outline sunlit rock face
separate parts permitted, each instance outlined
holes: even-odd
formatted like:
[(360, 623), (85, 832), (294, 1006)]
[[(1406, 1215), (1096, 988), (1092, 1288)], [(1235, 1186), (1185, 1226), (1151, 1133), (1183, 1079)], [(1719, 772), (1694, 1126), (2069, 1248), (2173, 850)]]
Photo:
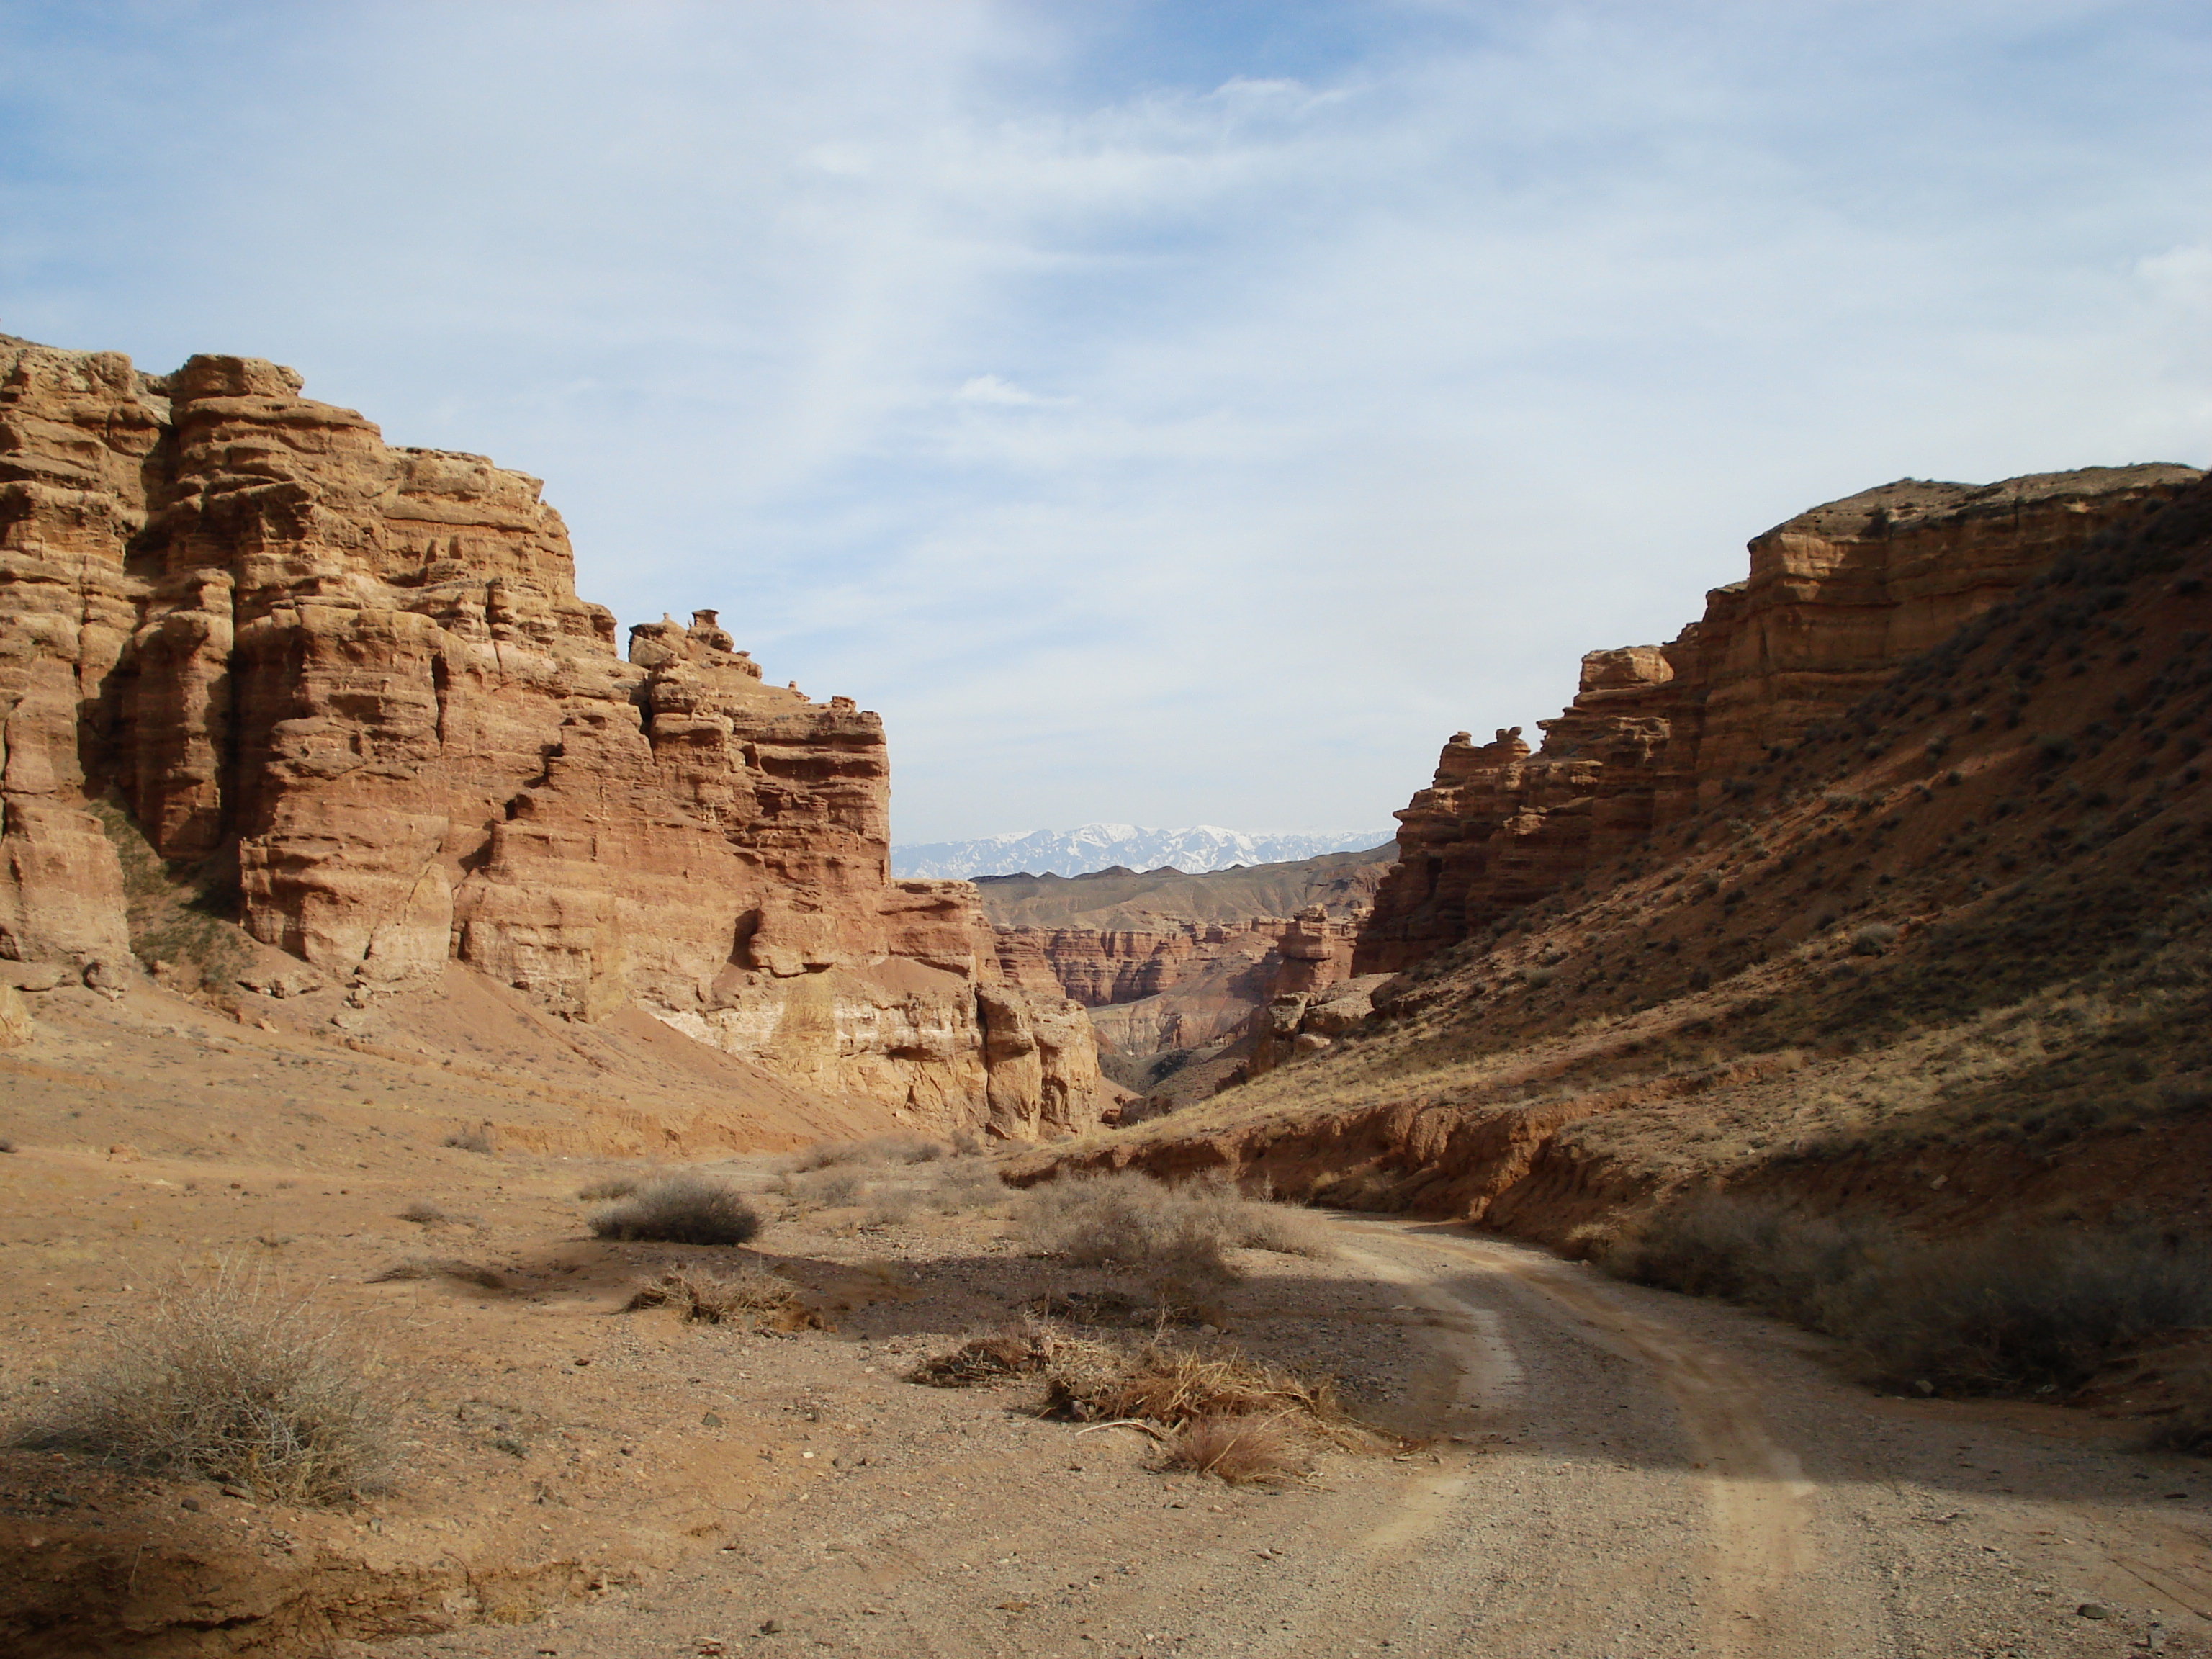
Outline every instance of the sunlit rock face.
[(568, 1017), (594, 1020), (633, 1002), (696, 1036), (822, 1088), (866, 1094), (929, 1126), (1028, 1136), (1092, 1121), (1097, 1063), (1065, 997), (1003, 985), (993, 934), (966, 884), (889, 878), (887, 748), (877, 714), (769, 684), (710, 611), (632, 629), (624, 659), (611, 611), (577, 598), (567, 531), (533, 479), (474, 455), (392, 447), (356, 412), (303, 398), (297, 374), (258, 359), (201, 356), (167, 377), (140, 374), (120, 355), (64, 352), (0, 337), (0, 954), (25, 959), (128, 957), (123, 869), (96, 805), (118, 805), (171, 865), (234, 870), (240, 921), (256, 938), (368, 986), (419, 981), (459, 957)]
[(2163, 502), (2203, 475), (2184, 465), (2149, 465), (2025, 476), (1984, 487), (1904, 480), (1814, 508), (1753, 539), (1748, 580), (1710, 592), (1704, 617), (1668, 644), (1595, 652), (1583, 658), (1579, 693), (1533, 751), (1516, 727), (1482, 744), (1461, 732), (1444, 746), (1432, 783), (1399, 813), (1399, 863), (1382, 884), (1356, 950), (1356, 972), (1395, 971), (1463, 939), (1665, 828), (1717, 805), (1770, 750), (1850, 708), (1905, 659), (1932, 647), (2106, 526)]

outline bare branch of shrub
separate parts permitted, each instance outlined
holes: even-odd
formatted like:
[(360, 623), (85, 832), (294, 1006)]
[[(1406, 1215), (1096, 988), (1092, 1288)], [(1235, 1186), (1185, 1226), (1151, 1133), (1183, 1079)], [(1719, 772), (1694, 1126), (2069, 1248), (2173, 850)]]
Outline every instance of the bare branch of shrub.
[(439, 1278), (448, 1278), (489, 1290), (505, 1290), (506, 1283), (494, 1270), (458, 1258), (409, 1257), (370, 1276), (367, 1283), (426, 1280)]
[(1041, 1327), (1028, 1326), (971, 1339), (949, 1352), (925, 1358), (908, 1374), (908, 1380), (928, 1386), (947, 1388), (971, 1386), (1008, 1376), (1038, 1372), (1071, 1346), (1068, 1340), (1056, 1337)]
[(594, 1235), (604, 1239), (642, 1240), (702, 1245), (735, 1246), (749, 1242), (761, 1229), (760, 1217), (732, 1187), (696, 1174), (681, 1173), (652, 1182), (596, 1212), (590, 1224)]
[(370, 1381), (374, 1361), (357, 1347), (336, 1319), (281, 1292), (259, 1274), (228, 1263), (204, 1280), (179, 1282), (160, 1293), (148, 1317), (134, 1324), (128, 1346), (94, 1363), (66, 1389), (49, 1416), (15, 1441), (33, 1449), (76, 1451), (149, 1474), (235, 1482), (264, 1500), (327, 1504), (385, 1483), (396, 1457), (392, 1401)]
[(1265, 1364), (1235, 1347), (1187, 1350), (1155, 1341), (1123, 1358), (1097, 1344), (1070, 1345), (1066, 1354), (1055, 1350), (1046, 1369), (1048, 1410), (1084, 1421), (1139, 1418), (1177, 1428), (1202, 1418), (1269, 1417), (1293, 1420), (1304, 1431), (1345, 1447), (1373, 1445), (1378, 1436), (1346, 1412), (1331, 1381), (1312, 1380)]
[(718, 1324), (748, 1316), (755, 1318), (788, 1318), (802, 1307), (795, 1286), (757, 1261), (747, 1261), (724, 1269), (680, 1268), (669, 1271), (656, 1283), (641, 1288), (625, 1306), (625, 1312), (664, 1305), (677, 1308), (686, 1320)]

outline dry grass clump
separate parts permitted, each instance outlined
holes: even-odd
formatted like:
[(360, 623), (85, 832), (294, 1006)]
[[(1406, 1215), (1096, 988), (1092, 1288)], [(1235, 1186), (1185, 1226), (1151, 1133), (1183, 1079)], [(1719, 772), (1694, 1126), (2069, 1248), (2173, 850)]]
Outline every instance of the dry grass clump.
[(412, 1256), (371, 1275), (367, 1283), (426, 1280), (446, 1277), (489, 1290), (506, 1289), (505, 1280), (489, 1268), (459, 1259)]
[(491, 1154), (496, 1151), (495, 1143), (487, 1131), (479, 1128), (459, 1130), (445, 1138), (441, 1144), (444, 1146), (479, 1154)]
[(15, 1143), (10, 1138), (0, 1137), (0, 1155), (13, 1154), (17, 1151)]
[(576, 1196), (579, 1200), (586, 1202), (608, 1200), (628, 1197), (636, 1192), (641, 1183), (641, 1178), (634, 1176), (611, 1176), (599, 1178), (586, 1184), (578, 1190)]
[(2109, 1362), (2166, 1334), (2212, 1324), (2212, 1250), (2203, 1243), (2133, 1234), (2084, 1235), (2047, 1231), (1929, 1242), (1910, 1240), (1881, 1222), (1797, 1216), (1778, 1204), (1704, 1195), (1662, 1211), (1607, 1255), (1602, 1264), (1620, 1277), (1750, 1304), (1853, 1343), (1876, 1379), (1925, 1391), (1957, 1394), (2052, 1393), (2079, 1387)]
[(726, 1269), (678, 1268), (666, 1272), (658, 1282), (641, 1288), (625, 1306), (625, 1312), (663, 1305), (677, 1308), (685, 1320), (719, 1324), (744, 1318), (788, 1318), (801, 1307), (795, 1286), (757, 1261), (746, 1261)]
[(1057, 1352), (1069, 1346), (1066, 1339), (1057, 1338), (1042, 1328), (1028, 1327), (973, 1338), (951, 1352), (923, 1359), (908, 1376), (908, 1380), (928, 1386), (945, 1388), (966, 1387), (1044, 1370)]
[(1082, 1421), (1142, 1419), (1177, 1428), (1205, 1418), (1278, 1418), (1294, 1420), (1308, 1431), (1345, 1446), (1367, 1443), (1374, 1435), (1346, 1413), (1331, 1382), (1310, 1380), (1261, 1362), (1235, 1346), (1181, 1349), (1156, 1340), (1126, 1356), (1095, 1342), (1058, 1343), (1047, 1367), (1048, 1410)]
[(183, 1281), (160, 1293), (147, 1317), (135, 1323), (128, 1343), (82, 1374), (44, 1420), (20, 1436), (17, 1443), (32, 1449), (78, 1452), (149, 1474), (234, 1483), (264, 1500), (326, 1504), (384, 1484), (396, 1458), (392, 1404), (369, 1379), (374, 1363), (348, 1338), (337, 1319), (280, 1292), (259, 1275), (228, 1264), (204, 1281)]
[(696, 1174), (684, 1173), (664, 1177), (642, 1186), (598, 1212), (589, 1223), (594, 1234), (603, 1239), (641, 1240), (702, 1245), (728, 1246), (745, 1243), (759, 1232), (762, 1219), (740, 1194), (728, 1185)]
[(1310, 1468), (1310, 1446), (1291, 1424), (1279, 1416), (1261, 1418), (1213, 1415), (1194, 1419), (1174, 1433), (1164, 1446), (1161, 1460), (1162, 1467), (1211, 1474), (1233, 1485), (1277, 1483), (1303, 1475)]
[(416, 1200), (410, 1202), (398, 1212), (398, 1218), (425, 1225), (446, 1222), (453, 1218), (441, 1206), (428, 1200)]

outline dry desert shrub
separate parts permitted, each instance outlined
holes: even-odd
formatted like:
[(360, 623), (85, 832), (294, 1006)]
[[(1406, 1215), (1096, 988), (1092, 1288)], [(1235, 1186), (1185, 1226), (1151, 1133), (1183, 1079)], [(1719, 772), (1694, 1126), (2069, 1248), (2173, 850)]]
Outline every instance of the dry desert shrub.
[(1876, 1257), (1896, 1249), (1894, 1231), (1876, 1219), (1801, 1216), (1776, 1203), (1710, 1194), (1692, 1197), (1656, 1212), (1602, 1255), (1601, 1265), (1618, 1277), (1693, 1294), (1729, 1300), (1819, 1328), (1826, 1328), (1828, 1303), (1869, 1270)]
[(2134, 1234), (2083, 1235), (2048, 1231), (1941, 1241), (1910, 1240), (1877, 1220), (1798, 1216), (1779, 1204), (1706, 1195), (1669, 1206), (1606, 1254), (1602, 1264), (1620, 1277), (1752, 1305), (1853, 1343), (1876, 1379), (1925, 1391), (1956, 1394), (2056, 1392), (2078, 1387), (2112, 1360), (2166, 1334), (2212, 1324), (2212, 1250), (2202, 1243)]
[(905, 1187), (875, 1190), (862, 1224), (872, 1228), (904, 1225), (912, 1220), (919, 1206), (919, 1195)]
[(1010, 1191), (988, 1164), (959, 1158), (943, 1165), (927, 1194), (927, 1200), (937, 1210), (948, 1214), (988, 1207), (1006, 1200)]
[(506, 1289), (505, 1281), (489, 1268), (459, 1259), (414, 1256), (404, 1260), (370, 1276), (368, 1283), (426, 1280), (447, 1277), (488, 1290)]
[(725, 1269), (679, 1268), (668, 1271), (658, 1282), (641, 1288), (625, 1306), (628, 1312), (662, 1305), (676, 1307), (685, 1320), (719, 1324), (749, 1316), (757, 1319), (787, 1317), (801, 1306), (793, 1285), (757, 1261), (747, 1261)]
[(441, 1144), (444, 1146), (480, 1154), (489, 1154), (495, 1152), (496, 1146), (491, 1137), (484, 1129), (459, 1129), (446, 1137)]
[(2149, 1449), (2212, 1456), (2212, 1364), (2197, 1365), (2175, 1381), (2175, 1391), (2180, 1396), (2179, 1409), (2160, 1422), (2153, 1431), (2148, 1443)]
[(1305, 1473), (1310, 1466), (1308, 1442), (1290, 1422), (1280, 1417), (1209, 1415), (1191, 1419), (1169, 1438), (1162, 1452), (1162, 1467), (1212, 1474), (1232, 1485), (1285, 1482)]
[(1059, 1256), (1076, 1265), (1124, 1267), (1166, 1284), (1194, 1285), (1224, 1282), (1232, 1276), (1216, 1206), (1194, 1187), (1173, 1188), (1138, 1173), (1095, 1176), (1064, 1176), (1030, 1188), (1017, 1217), (1016, 1235), (1024, 1246), (1037, 1254)]
[(0, 1137), (0, 1155), (13, 1154), (17, 1151), (15, 1143), (10, 1138)]
[(1283, 1203), (1245, 1198), (1226, 1188), (1218, 1190), (1224, 1228), (1231, 1243), (1246, 1248), (1313, 1259), (1326, 1259), (1335, 1255), (1335, 1246), (1326, 1232), (1327, 1223), (1307, 1210)]
[(76, 1451), (149, 1474), (238, 1483), (264, 1500), (325, 1504), (380, 1486), (387, 1480), (396, 1456), (392, 1402), (371, 1380), (375, 1363), (348, 1337), (337, 1320), (281, 1291), (260, 1275), (228, 1263), (203, 1280), (181, 1280), (160, 1294), (148, 1317), (136, 1324), (129, 1343), (88, 1369), (18, 1443), (34, 1449)]
[(730, 1246), (745, 1243), (758, 1233), (762, 1224), (759, 1216), (734, 1188), (704, 1176), (686, 1173), (663, 1177), (642, 1186), (593, 1214), (590, 1224), (594, 1235), (603, 1239), (641, 1240), (700, 1245)]
[(811, 1172), (783, 1176), (776, 1183), (777, 1190), (802, 1209), (842, 1207), (858, 1203), (868, 1190), (868, 1181), (858, 1168), (839, 1164), (817, 1169)]
[(1161, 1283), (1188, 1290), (1222, 1283), (1236, 1276), (1224, 1252), (1231, 1247), (1246, 1247), (1312, 1256), (1330, 1251), (1318, 1220), (1287, 1206), (1247, 1199), (1225, 1183), (1201, 1181), (1170, 1185), (1138, 1172), (1123, 1172), (1108, 1176), (1063, 1177), (1030, 1188), (1017, 1222), (1018, 1235), (1027, 1249), (1078, 1264), (1131, 1267)]
[(398, 1218), (425, 1225), (445, 1222), (453, 1218), (441, 1206), (428, 1200), (416, 1200), (410, 1202), (398, 1212)]
[(2039, 1232), (1927, 1244), (1901, 1253), (1863, 1277), (1830, 1316), (1837, 1334), (1857, 1344), (1883, 1381), (1956, 1393), (2056, 1392), (2077, 1388), (2112, 1360), (2172, 1332), (2212, 1324), (2212, 1249), (2149, 1237)]

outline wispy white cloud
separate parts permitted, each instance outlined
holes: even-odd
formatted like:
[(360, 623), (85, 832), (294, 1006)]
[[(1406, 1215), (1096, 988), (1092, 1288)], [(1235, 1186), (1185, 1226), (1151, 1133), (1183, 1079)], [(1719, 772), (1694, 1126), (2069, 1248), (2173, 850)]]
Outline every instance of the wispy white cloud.
[(580, 586), (634, 618), (714, 603), (777, 678), (860, 696), (891, 723), (902, 839), (1099, 820), (1290, 824), (1371, 819), (1403, 802), (1452, 728), (1532, 721), (1568, 695), (1580, 650), (1670, 633), (1741, 566), (1744, 538), (1809, 503), (1905, 473), (1972, 477), (2106, 460), (2204, 458), (2212, 366), (2205, 247), (2212, 246), (2212, 27), (2198, 6), (2113, 0), (1621, 3), (1152, 5), (698, 3), (46, 6), (0, 3), (0, 328), (167, 363), (209, 348), (277, 356), (403, 440), (478, 449), (541, 475), (576, 532)]

